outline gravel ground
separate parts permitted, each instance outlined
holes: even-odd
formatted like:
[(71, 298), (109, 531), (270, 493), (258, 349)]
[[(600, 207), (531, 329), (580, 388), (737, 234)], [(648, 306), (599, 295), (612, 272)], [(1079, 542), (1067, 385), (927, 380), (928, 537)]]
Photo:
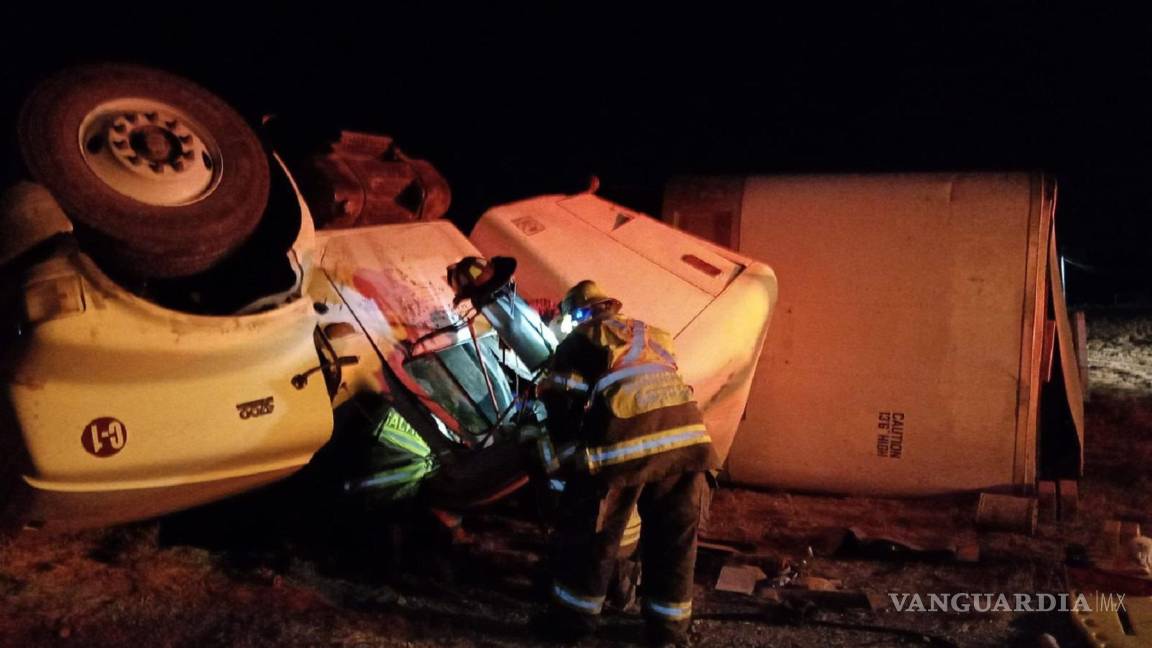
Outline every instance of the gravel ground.
[(1152, 393), (1152, 315), (1134, 316), (1130, 314), (1112, 314), (1098, 313), (1089, 319), (1088, 361), (1091, 383), (1095, 389), (1106, 389), (1142, 393)]

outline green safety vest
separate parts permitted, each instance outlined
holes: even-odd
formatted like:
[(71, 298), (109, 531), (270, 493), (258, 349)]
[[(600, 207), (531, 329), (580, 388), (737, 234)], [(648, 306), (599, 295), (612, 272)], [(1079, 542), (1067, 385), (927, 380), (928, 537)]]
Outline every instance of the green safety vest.
[(384, 467), (366, 476), (349, 483), (348, 489), (368, 490), (394, 500), (404, 499), (415, 495), (421, 482), (438, 470), (439, 464), (430, 448), (413, 427), (393, 408), (389, 408), (387, 413), (374, 432), (376, 442), (391, 451), (385, 454)]

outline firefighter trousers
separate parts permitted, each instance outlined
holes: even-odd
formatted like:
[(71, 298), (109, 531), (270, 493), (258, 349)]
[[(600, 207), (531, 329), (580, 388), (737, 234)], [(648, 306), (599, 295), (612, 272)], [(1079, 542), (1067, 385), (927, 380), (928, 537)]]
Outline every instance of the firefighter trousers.
[(552, 546), (554, 578), (551, 595), (556, 610), (574, 624), (595, 627), (616, 562), (620, 544), (634, 506), (638, 508), (641, 520), (640, 553), (643, 569), (642, 579), (643, 613), (650, 631), (677, 636), (685, 635), (690, 624), (694, 567), (701, 511), (709, 489), (705, 472), (684, 472), (639, 485), (621, 486), (604, 485), (593, 479), (575, 479), (569, 482), (562, 498)]

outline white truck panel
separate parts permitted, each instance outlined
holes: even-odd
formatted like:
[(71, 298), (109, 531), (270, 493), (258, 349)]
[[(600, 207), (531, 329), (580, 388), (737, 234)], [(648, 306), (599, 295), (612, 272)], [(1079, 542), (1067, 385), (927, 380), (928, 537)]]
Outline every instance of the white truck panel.
[[(332, 429), (331, 408), (323, 380), (315, 377), (302, 390), (291, 386), (292, 377), (319, 364), (313, 337), (315, 320), (310, 301), (303, 299), (270, 312), (228, 318), (188, 315), (159, 307), (120, 290), (82, 256), (75, 259), (83, 289), (85, 312), (41, 323), (28, 331), (27, 349), (11, 380), (10, 394), (33, 469), (24, 479), (38, 489), (74, 492), (153, 488), (222, 480), (303, 466), (329, 437)], [(117, 451), (103, 456), (92, 452), (107, 450), (110, 443)]]
[(731, 479), (753, 485), (851, 494), (918, 495), (993, 488), (1029, 488), (1037, 470), (1037, 424), (1048, 246), (1054, 205), (1052, 185), (1043, 176), (1021, 173), (940, 174), (682, 179), (669, 187), (665, 208), (674, 221), (696, 229), (728, 233), (741, 252), (769, 258), (788, 283), (752, 389), (748, 419), (742, 424), (728, 467)]
[[(775, 276), (769, 267), (676, 230), (645, 215), (632, 212), (588, 193), (577, 197), (547, 196), (493, 208), (479, 220), (470, 238), (485, 255), (507, 255), (518, 259), (517, 279), (520, 292), (528, 297), (559, 300), (567, 289), (582, 279), (593, 279), (624, 304), (624, 312), (666, 330), (675, 335), (678, 364), (687, 382), (692, 386), (719, 455), (726, 456), (744, 411), (757, 361), (777, 296)], [(717, 275), (681, 260), (690, 254), (721, 271)], [(621, 213), (625, 224), (614, 228)]]

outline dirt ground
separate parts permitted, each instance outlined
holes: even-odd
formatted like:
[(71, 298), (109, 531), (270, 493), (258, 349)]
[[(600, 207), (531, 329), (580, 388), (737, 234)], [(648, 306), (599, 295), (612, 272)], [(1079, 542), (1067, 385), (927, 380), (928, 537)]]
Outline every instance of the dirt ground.
[[(160, 520), (53, 537), (28, 530), (0, 544), (0, 646), (539, 646), (526, 629), (529, 619), (541, 610), (543, 536), (528, 493), (482, 515), (469, 517), (455, 544), (421, 514), (401, 511), (377, 512), (371, 518), (307, 498), (308, 481), (295, 480), (270, 490)], [(707, 536), (743, 543), (767, 567), (778, 558), (807, 561), (802, 573), (841, 580), (845, 589), (878, 592), (1059, 592), (1065, 589), (1063, 562), (1068, 544), (1090, 544), (1104, 520), (1118, 518), (1149, 524), (1152, 502), (1152, 315), (1089, 315), (1090, 400), (1087, 406), (1087, 470), (1081, 486), (1081, 514), (1075, 522), (1042, 522), (1035, 537), (974, 529), (975, 496), (906, 500), (825, 497), (721, 488), (713, 501)], [(886, 646), (890, 645), (1037, 646), (1040, 633), (1052, 633), (1063, 647), (1084, 645), (1064, 613), (900, 613), (890, 609), (821, 610), (802, 624), (756, 597), (714, 591), (712, 586), (726, 553), (705, 549), (698, 564), (694, 643), (701, 646)], [(979, 562), (832, 558), (827, 540), (847, 528), (908, 538), (923, 544), (975, 542), (980, 548)], [(610, 614), (592, 647), (637, 642), (641, 621), (632, 613)]]

